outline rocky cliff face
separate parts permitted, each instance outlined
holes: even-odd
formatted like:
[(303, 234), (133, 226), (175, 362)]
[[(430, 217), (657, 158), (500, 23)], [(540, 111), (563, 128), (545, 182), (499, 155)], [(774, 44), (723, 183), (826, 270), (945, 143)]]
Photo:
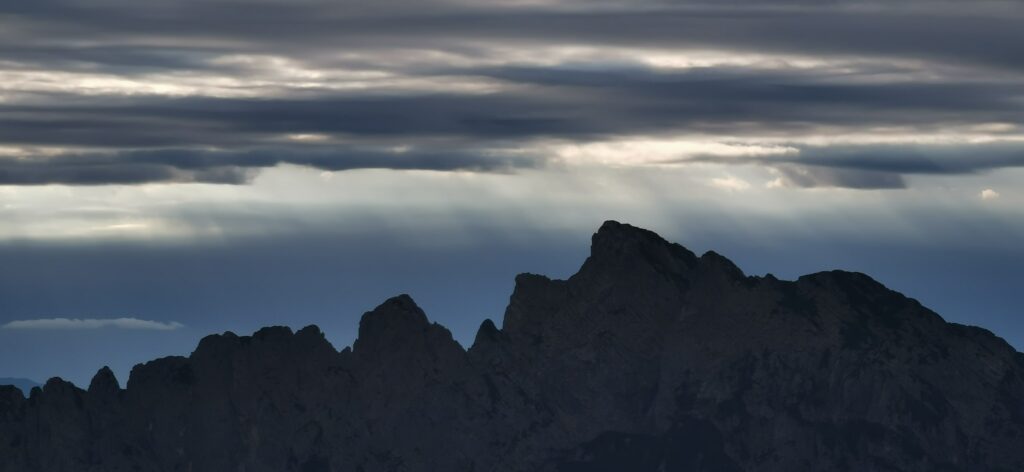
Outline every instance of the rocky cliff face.
[(645, 230), (609, 221), (594, 235), (592, 253), (579, 272), (565, 281), (520, 274), (501, 328), (486, 320), (468, 351), (459, 346), (444, 327), (431, 323), (409, 296), (395, 297), (363, 316), (355, 346), (338, 353), (317, 329), (266, 328), (247, 338), (228, 333), (205, 338), (189, 358), (169, 357), (135, 367), (124, 390), (108, 369), (101, 370), (86, 391), (55, 378), (26, 398), (14, 387), (0, 387), (0, 471), (574, 471), (791, 471), (795, 470), (908, 471), (1024, 471), (1024, 356), (986, 330), (947, 323), (928, 309), (861, 274), (829, 271), (791, 281), (746, 276), (726, 258), (714, 253), (696, 255)]

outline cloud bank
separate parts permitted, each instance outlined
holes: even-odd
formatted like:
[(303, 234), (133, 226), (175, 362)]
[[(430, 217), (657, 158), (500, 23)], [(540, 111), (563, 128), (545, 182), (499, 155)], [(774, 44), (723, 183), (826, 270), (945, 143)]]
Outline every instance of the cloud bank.
[[(911, 175), (962, 175), (1024, 165), (1024, 32), (1019, 2), (898, 2), (603, 1), (483, 2), (454, 0), (351, 2), (261, 0), (240, 6), (238, 0), (129, 2), (125, 0), (45, 0), (0, 6), (0, 185), (194, 183), (247, 184), (263, 169), (289, 164), (333, 171), (369, 168), (450, 172), (507, 172), (562, 163), (555, 149), (635, 139), (668, 139), (800, 148), (799, 157), (786, 161), (750, 158), (744, 163), (774, 169), (790, 187), (906, 188)], [(679, 156), (729, 164), (735, 162), (721, 155)]]

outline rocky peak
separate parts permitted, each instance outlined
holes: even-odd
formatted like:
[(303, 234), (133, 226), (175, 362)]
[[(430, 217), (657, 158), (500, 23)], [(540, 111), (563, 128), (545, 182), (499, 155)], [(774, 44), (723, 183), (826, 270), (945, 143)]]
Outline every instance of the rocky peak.
[(353, 345), (353, 354), (359, 359), (375, 362), (412, 362), (416, 364), (422, 363), (424, 357), (431, 359), (463, 355), (465, 352), (453, 338), (447, 329), (428, 320), (426, 315), (410, 296), (403, 294), (387, 300), (377, 307), (362, 316), (359, 327), (359, 335)]
[(46, 382), (42, 388), (44, 396), (63, 396), (72, 394), (78, 389), (74, 384), (59, 377), (53, 377)]
[(476, 346), (495, 342), (500, 338), (502, 333), (496, 326), (493, 321), (486, 318), (479, 328), (475, 337), (473, 345)]
[(87, 390), (90, 396), (100, 396), (107, 397), (117, 395), (120, 391), (120, 386), (114, 374), (110, 368), (105, 366), (98, 371), (93, 377)]
[(709, 251), (700, 256), (700, 264), (703, 274), (714, 276), (721, 276), (731, 280), (741, 280), (747, 278), (742, 270), (729, 259), (713, 251)]
[(84, 392), (73, 384), (58, 377), (55, 377), (48, 380), (43, 386), (40, 394), (31, 396), (30, 401), (31, 403), (51, 412), (60, 412), (69, 414), (75, 412), (83, 403)]
[(679, 288), (684, 289), (689, 286), (693, 271), (700, 262), (694, 253), (680, 245), (668, 242), (656, 234), (650, 231), (614, 221), (606, 221), (592, 237), (591, 253), (577, 274), (570, 278), (570, 282), (574, 282), (591, 289), (601, 290), (611, 285), (625, 287), (630, 291), (637, 285), (642, 285), (659, 279), (668, 281)]
[(360, 320), (358, 336), (354, 344), (353, 349), (356, 353), (386, 349), (392, 346), (399, 346), (408, 339), (418, 337), (430, 329), (430, 324), (424, 312), (420, 309), (409, 295), (403, 294), (387, 300), (372, 310), (364, 314)]
[(7, 386), (13, 386), (21, 390), (26, 398), (33, 387), (41, 386), (38, 383), (28, 379), (20, 378), (0, 378), (0, 387)]
[(284, 326), (271, 326), (262, 328), (254, 333), (251, 337), (251, 342), (255, 343), (276, 344), (289, 342), (294, 335), (294, 333), (291, 328)]
[(525, 273), (516, 276), (514, 290), (504, 316), (503, 325), (504, 332), (510, 336), (537, 339), (545, 330), (545, 325), (553, 321), (550, 315), (562, 305), (567, 294), (565, 281), (553, 280), (541, 275)]
[(194, 383), (195, 375), (188, 358), (177, 356), (171, 356), (158, 359), (134, 366), (130, 372), (126, 390), (130, 393), (150, 391), (165, 391), (186, 389)]
[(473, 343), (468, 350), (467, 354), (476, 361), (483, 359), (489, 362), (494, 359), (495, 355), (503, 349), (507, 344), (508, 337), (505, 332), (499, 329), (492, 320), (486, 319), (478, 329)]
[(603, 223), (592, 237), (592, 252), (596, 253), (606, 250), (613, 250), (631, 244), (642, 244), (646, 243), (661, 244), (666, 242), (660, 236), (653, 232), (624, 223), (613, 220), (608, 220)]
[(238, 347), (241, 342), (239, 336), (232, 332), (228, 331), (221, 334), (214, 334), (203, 337), (194, 351), (191, 356), (192, 359), (198, 359), (222, 357)]
[(696, 262), (696, 256), (692, 252), (677, 244), (670, 243), (651, 231), (615, 221), (610, 220), (603, 223), (597, 232), (592, 236), (591, 253), (591, 258), (600, 261), (629, 260), (639, 256), (649, 259), (667, 255), (669, 259), (680, 258), (690, 265)]

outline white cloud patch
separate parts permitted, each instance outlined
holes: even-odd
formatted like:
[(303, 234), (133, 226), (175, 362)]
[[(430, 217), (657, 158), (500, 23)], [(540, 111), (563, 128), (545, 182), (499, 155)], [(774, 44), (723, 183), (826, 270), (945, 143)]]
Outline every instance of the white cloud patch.
[(112, 328), (136, 330), (173, 331), (185, 326), (179, 322), (163, 322), (125, 317), (121, 318), (107, 318), (103, 319), (89, 318), (85, 319), (69, 318), (55, 318), (12, 321), (2, 325), (2, 329), (21, 330), (88, 330), (106, 328)]
[(1000, 193), (992, 189), (985, 189), (981, 191), (980, 196), (983, 200), (994, 200), (1000, 197)]
[(747, 181), (733, 176), (729, 176), (722, 178), (715, 178), (711, 179), (711, 185), (718, 188), (730, 191), (741, 191), (749, 189), (751, 186)]
[(684, 137), (668, 139), (639, 137), (632, 137), (608, 140), (577, 143), (557, 143), (537, 146), (538, 153), (557, 157), (560, 161), (573, 164), (599, 164), (615, 166), (677, 163), (681, 160), (700, 156), (707, 157), (712, 156), (725, 159), (733, 157), (758, 156), (795, 155), (800, 152), (797, 148), (777, 143), (744, 142), (737, 139), (731, 139), (727, 142), (701, 137)]

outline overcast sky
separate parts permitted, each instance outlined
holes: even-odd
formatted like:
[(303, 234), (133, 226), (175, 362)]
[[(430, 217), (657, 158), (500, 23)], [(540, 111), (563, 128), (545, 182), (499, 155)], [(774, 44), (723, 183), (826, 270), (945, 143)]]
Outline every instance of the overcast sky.
[(339, 348), (352, 342), (359, 315), (393, 294), (409, 293), (466, 345), (484, 317), (499, 321), (518, 271), (568, 277), (586, 257), (590, 234), (607, 218), (645, 226), (696, 251), (723, 252), (750, 274), (788, 277), (833, 268), (863, 271), (930, 306), (951, 321), (981, 325), (1024, 349), (1024, 320), (1020, 317), (1024, 225), (1024, 2), (865, 1), (472, 0), (37, 0), (0, 3), (0, 377), (67, 378), (82, 385), (103, 365), (111, 365), (123, 383), (131, 365), (160, 355), (187, 354), (202, 335), (228, 330), (246, 334), (261, 326), (319, 324)]

